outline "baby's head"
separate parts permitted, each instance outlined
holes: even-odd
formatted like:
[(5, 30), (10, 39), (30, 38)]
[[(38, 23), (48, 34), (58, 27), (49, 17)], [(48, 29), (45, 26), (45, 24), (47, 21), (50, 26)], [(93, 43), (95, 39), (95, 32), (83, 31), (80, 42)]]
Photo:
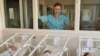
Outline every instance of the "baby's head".
[(87, 52), (83, 55), (86, 56), (93, 56), (93, 54), (89, 52)]
[(43, 53), (46, 54), (51, 54), (53, 52), (51, 50), (47, 50)]
[(18, 50), (17, 49), (17, 47), (13, 45), (11, 45), (10, 48), (14, 51)]

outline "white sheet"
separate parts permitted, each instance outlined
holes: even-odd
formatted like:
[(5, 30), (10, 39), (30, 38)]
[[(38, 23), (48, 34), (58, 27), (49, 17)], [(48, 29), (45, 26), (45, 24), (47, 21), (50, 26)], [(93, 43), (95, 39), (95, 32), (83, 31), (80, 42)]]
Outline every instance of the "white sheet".
[(0, 56), (12, 56), (15, 52), (10, 49), (12, 48), (9, 48), (9, 49), (5, 51), (2, 53), (0, 53)]

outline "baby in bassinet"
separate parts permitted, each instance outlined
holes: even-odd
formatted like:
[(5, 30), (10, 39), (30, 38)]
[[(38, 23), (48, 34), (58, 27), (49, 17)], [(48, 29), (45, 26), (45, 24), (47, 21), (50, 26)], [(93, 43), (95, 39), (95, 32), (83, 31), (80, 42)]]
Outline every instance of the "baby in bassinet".
[(17, 50), (17, 48), (13, 45), (11, 45), (7, 50), (2, 53), (0, 53), (0, 56), (13, 56), (13, 55)]
[(51, 50), (47, 50), (43, 53), (44, 55), (42, 56), (51, 56), (52, 52)]
[(86, 54), (85, 52), (83, 56), (93, 56), (93, 54), (89, 52), (86, 52)]
[(59, 56), (60, 54), (60, 52), (54, 52), (50, 50), (47, 50), (45, 51), (43, 56)]

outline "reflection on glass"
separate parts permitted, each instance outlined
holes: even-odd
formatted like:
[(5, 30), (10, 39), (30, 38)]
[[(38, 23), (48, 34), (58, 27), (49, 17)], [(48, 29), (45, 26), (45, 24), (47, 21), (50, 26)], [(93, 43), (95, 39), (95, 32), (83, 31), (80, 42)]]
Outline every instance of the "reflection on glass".
[[(73, 1), (73, 2), (71, 1), (70, 0), (70, 4), (64, 3), (69, 1), (64, 0), (66, 1), (64, 2), (61, 1), (63, 0), (58, 1), (60, 2), (57, 1), (51, 0), (55, 2), (54, 3), (50, 3), (49, 0), (42, 0), (42, 2), (39, 0), (39, 4), (40, 4), (42, 5), (42, 7), (39, 5), (40, 18), (39, 19), (38, 23), (42, 22), (42, 25), (38, 25), (43, 27), (41, 28), (44, 29), (52, 29), (57, 30), (70, 29), (74, 29), (74, 10), (75, 12), (74, 8), (74, 4), (73, 6), (74, 2), (74, 0)], [(40, 27), (39, 29), (41, 29)]]
[(29, 28), (33, 28), (33, 13), (32, 4), (32, 0), (27, 0), (28, 2), (28, 20), (29, 24), (28, 22)]
[(10, 19), (14, 19), (14, 9), (13, 8), (9, 8), (9, 11)]
[(33, 28), (33, 15), (32, 4), (32, 0), (23, 0), (23, 16), (24, 28)]
[[(100, 25), (99, 27), (100, 23), (100, 1), (98, 0), (91, 0), (93, 1), (89, 0), (82, 0), (81, 9), (81, 15), (80, 28), (82, 30), (100, 30)], [(99, 2), (99, 3), (98, 4), (98, 2)]]
[(6, 20), (5, 18), (6, 26), (8, 28), (20, 28), (20, 20), (19, 7), (19, 0), (4, 0), (5, 8), (5, 16)]
[[(22, 26), (24, 28), (33, 28), (33, 15), (32, 4), (32, 0), (22, 0), (22, 2), (19, 0), (4, 0), (5, 8), (5, 16), (6, 20), (5, 18), (6, 23), (6, 27), (11, 28), (20, 28)], [(19, 16), (22, 15), (24, 16)], [(19, 3), (20, 3), (20, 4), (19, 5)], [(20, 20), (21, 20), (21, 21), (20, 22)]]

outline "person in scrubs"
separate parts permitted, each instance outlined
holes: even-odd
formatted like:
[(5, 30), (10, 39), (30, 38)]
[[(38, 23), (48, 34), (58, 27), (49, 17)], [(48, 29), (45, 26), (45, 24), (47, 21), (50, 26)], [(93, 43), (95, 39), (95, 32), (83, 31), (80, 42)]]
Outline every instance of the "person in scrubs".
[(56, 29), (61, 30), (65, 28), (63, 27), (68, 27), (69, 25), (69, 20), (62, 12), (61, 14), (62, 9), (62, 5), (59, 3), (55, 3), (53, 7), (53, 14), (50, 14), (46, 16), (41, 16), (40, 18), (43, 23), (46, 23), (47, 27), (47, 29), (54, 29), (55, 30)]

